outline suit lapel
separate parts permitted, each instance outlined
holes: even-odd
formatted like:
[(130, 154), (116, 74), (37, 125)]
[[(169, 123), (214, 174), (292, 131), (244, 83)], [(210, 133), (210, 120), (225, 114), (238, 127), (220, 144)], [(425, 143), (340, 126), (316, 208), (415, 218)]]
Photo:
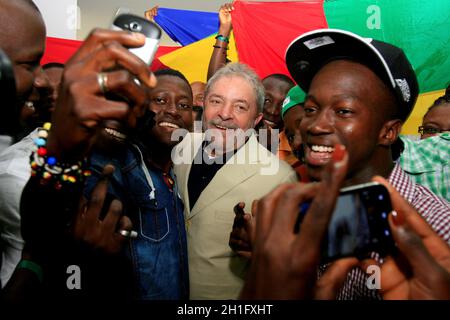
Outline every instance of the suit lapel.
[(190, 215), (190, 206), (188, 188), (188, 182), (189, 176), (194, 158), (200, 147), (203, 139), (203, 134), (190, 134), (181, 142), (184, 144), (180, 146), (181, 151), (184, 152), (188, 151), (189, 152), (186, 156), (182, 154), (183, 162), (177, 166), (184, 167), (180, 170), (176, 170), (178, 171), (176, 178), (180, 189), (180, 195), (184, 204), (186, 217)]
[(188, 215), (188, 217), (192, 217), (206, 207), (220, 198), (225, 194), (246, 180), (259, 172), (260, 167), (254, 164), (259, 163), (258, 154), (258, 142), (254, 134), (252, 135), (244, 146), (232, 157), (226, 163), (217, 173), (200, 195), (195, 205), (192, 210)]

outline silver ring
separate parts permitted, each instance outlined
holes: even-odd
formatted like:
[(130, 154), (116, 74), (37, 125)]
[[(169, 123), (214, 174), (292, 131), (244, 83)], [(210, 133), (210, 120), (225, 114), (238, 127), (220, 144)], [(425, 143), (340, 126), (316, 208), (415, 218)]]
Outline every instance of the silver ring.
[(35, 107), (33, 102), (31, 101), (26, 101), (25, 103), (25, 107), (31, 110), (35, 111)]
[(97, 74), (97, 80), (100, 88), (103, 94), (106, 94), (109, 90), (107, 84), (108, 80), (107, 78), (107, 74), (103, 72), (101, 72)]
[(133, 231), (125, 230), (119, 230), (119, 232), (122, 236), (130, 238), (137, 238), (137, 232), (132, 230)]

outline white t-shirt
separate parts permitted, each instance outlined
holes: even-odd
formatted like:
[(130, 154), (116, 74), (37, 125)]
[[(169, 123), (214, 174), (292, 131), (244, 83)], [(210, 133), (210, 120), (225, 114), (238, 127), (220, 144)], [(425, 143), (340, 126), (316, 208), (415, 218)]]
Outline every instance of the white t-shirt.
[(0, 154), (11, 145), (12, 139), (10, 136), (4, 135), (0, 135)]
[(3, 251), (2, 256), (2, 263), (0, 276), (3, 288), (11, 276), (16, 266), (20, 260), (24, 242), (21, 235), (20, 218), (20, 201), (22, 192), (31, 175), (30, 161), (29, 158), (34, 146), (34, 140), (38, 137), (37, 129), (31, 133), (20, 141), (4, 150), (0, 154), (0, 240)]

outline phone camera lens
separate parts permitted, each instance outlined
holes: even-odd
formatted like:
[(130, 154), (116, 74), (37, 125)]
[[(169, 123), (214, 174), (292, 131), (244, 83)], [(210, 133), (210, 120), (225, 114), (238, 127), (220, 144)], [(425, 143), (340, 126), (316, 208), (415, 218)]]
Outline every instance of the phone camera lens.
[(131, 22), (129, 25), (131, 30), (137, 32), (141, 31), (142, 30), (142, 26), (137, 22)]

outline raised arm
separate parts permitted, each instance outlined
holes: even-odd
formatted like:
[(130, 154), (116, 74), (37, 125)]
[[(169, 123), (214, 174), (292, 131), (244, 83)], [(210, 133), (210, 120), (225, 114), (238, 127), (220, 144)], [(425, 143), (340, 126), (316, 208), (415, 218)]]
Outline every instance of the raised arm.
[(233, 5), (232, 3), (228, 3), (221, 6), (219, 12), (219, 20), (220, 24), (218, 34), (216, 37), (216, 41), (213, 47), (213, 50), (209, 65), (207, 79), (209, 80), (215, 73), (215, 72), (226, 64), (227, 54), (229, 39), (232, 28), (232, 20), (231, 13), (234, 9)]

